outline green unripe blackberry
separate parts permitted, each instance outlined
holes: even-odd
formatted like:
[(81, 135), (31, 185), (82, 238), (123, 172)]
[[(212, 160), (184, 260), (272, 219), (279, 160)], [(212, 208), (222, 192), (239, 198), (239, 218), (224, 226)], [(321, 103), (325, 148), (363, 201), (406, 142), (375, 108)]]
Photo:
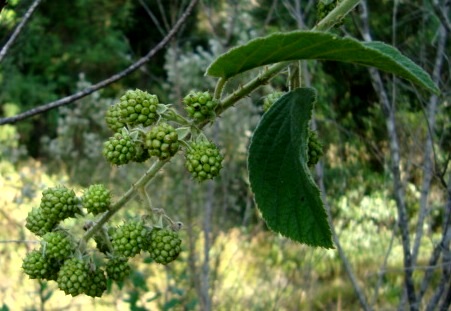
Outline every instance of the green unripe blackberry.
[(104, 271), (101, 269), (95, 269), (97, 270), (91, 272), (87, 281), (86, 288), (84, 292), (87, 295), (91, 297), (101, 297), (107, 288), (107, 280)]
[(106, 112), (105, 119), (107, 126), (114, 132), (119, 132), (125, 125), (126, 124), (121, 121), (121, 117), (120, 108), (118, 104), (117, 104), (109, 106)]
[(54, 232), (49, 232), (45, 234), (42, 238), (41, 243), (41, 249), (44, 256), (52, 259), (59, 260), (64, 260), (71, 256), (74, 250), (74, 247), (71, 239), (68, 234), (60, 231)]
[(142, 221), (129, 221), (118, 227), (114, 232), (112, 236), (112, 243), (115, 254), (126, 257), (132, 257), (139, 253), (142, 250), (147, 248), (149, 242), (150, 230), (146, 227)]
[(120, 133), (116, 133), (105, 142), (103, 148), (103, 154), (106, 159), (112, 164), (121, 165), (126, 164), (132, 160), (133, 160), (136, 154), (136, 151), (132, 137), (124, 131), (125, 132)]
[(263, 108), (264, 112), (267, 112), (272, 105), (281, 97), (285, 94), (285, 92), (277, 91), (272, 93), (271, 93), (266, 96), (263, 101)]
[(158, 119), (157, 108), (159, 101), (156, 95), (153, 95), (141, 90), (137, 89), (135, 90), (128, 90), (120, 99), (119, 108), (120, 106), (120, 115), (123, 121), (127, 124), (134, 126), (142, 124), (144, 127), (152, 125)]
[(89, 212), (95, 215), (102, 213), (108, 210), (110, 206), (111, 202), (111, 194), (109, 190), (102, 184), (94, 184), (89, 187), (85, 192), (82, 198), (82, 204), (87, 210)]
[(121, 282), (130, 275), (131, 271), (130, 264), (129, 266), (127, 258), (123, 257), (115, 257), (110, 259), (109, 259), (107, 263), (105, 268), (108, 278), (112, 280), (117, 282)]
[(29, 252), (23, 260), (22, 267), (24, 271), (29, 277), (31, 279), (37, 279), (56, 280), (58, 272), (60, 267), (57, 261), (44, 256), (40, 250), (34, 250)]
[(323, 146), (319, 140), (317, 133), (313, 131), (309, 130), (308, 135), (308, 163), (306, 163), (310, 166), (313, 166), (317, 164), (320, 158), (323, 154)]
[(151, 233), (150, 240), (150, 246), (149, 251), (152, 258), (158, 263), (165, 265), (173, 261), (177, 258), (181, 251), (181, 240), (178, 235), (178, 233), (172, 230), (168, 229), (153, 229)]
[(178, 135), (175, 129), (170, 125), (163, 122), (151, 128), (149, 132), (146, 134), (146, 138), (145, 143), (148, 150), (150, 156), (155, 156), (162, 160), (168, 159), (174, 155), (178, 150), (180, 145), (178, 139)]
[(77, 258), (71, 258), (66, 260), (59, 270), (57, 279), (58, 287), (65, 292), (66, 295), (76, 296), (85, 292), (89, 283), (90, 273), (88, 265), (82, 260)]
[(56, 186), (58, 187), (48, 188), (43, 191), (41, 200), (40, 207), (42, 211), (42, 215), (47, 218), (51, 222), (58, 222), (70, 217), (75, 217), (75, 215), (80, 213), (79, 206), (78, 207), (79, 201), (75, 194), (73, 190), (70, 190), (63, 186)]
[(201, 121), (205, 120), (210, 119), (215, 116), (215, 110), (218, 105), (218, 101), (212, 97), (209, 92), (202, 92), (190, 91), (190, 93), (184, 97), (183, 101), (185, 108), (187, 112), (190, 117), (197, 121)]
[(57, 225), (58, 222), (43, 216), (42, 213), (42, 209), (38, 208), (32, 208), (32, 209), (28, 214), (27, 218), (26, 219), (26, 225), (25, 223), (26, 228), (38, 236), (42, 236), (48, 232), (52, 231)]
[(222, 165), (223, 156), (220, 154), (219, 150), (215, 144), (211, 142), (200, 140), (202, 141), (192, 142), (186, 152), (186, 159), (185, 166), (192, 176), (200, 182), (207, 179), (212, 179), (219, 175)]

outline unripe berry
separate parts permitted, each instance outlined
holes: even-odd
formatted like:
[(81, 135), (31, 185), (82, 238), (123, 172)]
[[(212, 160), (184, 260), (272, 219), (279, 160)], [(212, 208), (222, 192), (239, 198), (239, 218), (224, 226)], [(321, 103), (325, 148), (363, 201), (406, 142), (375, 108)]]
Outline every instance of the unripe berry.
[(42, 236), (48, 232), (52, 231), (56, 227), (58, 222), (42, 215), (42, 208), (33, 208), (27, 215), (26, 222), (25, 227), (38, 236)]
[(263, 108), (264, 112), (267, 112), (272, 105), (281, 97), (285, 94), (285, 92), (277, 91), (272, 93), (271, 93), (266, 96), (263, 101)]
[(152, 258), (158, 263), (165, 265), (173, 261), (177, 258), (181, 251), (181, 240), (178, 235), (178, 233), (172, 230), (168, 229), (153, 229), (151, 233), (150, 240), (150, 246), (149, 251)]
[(37, 279), (56, 280), (58, 271), (59, 271), (60, 267), (57, 261), (44, 256), (40, 250), (34, 250), (27, 254), (23, 260), (22, 267), (24, 271), (29, 277), (31, 279)]
[(120, 109), (119, 104), (109, 106), (106, 112), (105, 119), (107, 126), (114, 132), (119, 132), (125, 125), (126, 124), (121, 121)]
[(123, 257), (115, 257), (110, 259), (109, 259), (106, 265), (106, 271), (108, 278), (112, 280), (117, 282), (121, 282), (127, 277), (130, 275), (131, 269), (128, 263), (128, 262), (127, 258)]
[(215, 110), (218, 105), (218, 101), (212, 98), (211, 94), (208, 92), (200, 92), (192, 91), (184, 97), (183, 101), (185, 108), (187, 112), (190, 117), (197, 121), (201, 121), (205, 120), (210, 119), (215, 116)]
[(313, 131), (309, 130), (308, 135), (308, 163), (306, 163), (310, 166), (313, 166), (317, 164), (320, 158), (323, 154), (323, 146), (319, 140), (317, 133)]
[(146, 227), (142, 221), (128, 221), (122, 225), (117, 228), (114, 232), (112, 236), (112, 243), (115, 254), (125, 257), (132, 257), (139, 253), (142, 250), (147, 248), (149, 242), (150, 230)]
[(222, 165), (223, 156), (220, 154), (219, 150), (215, 144), (211, 142), (201, 140), (196, 142), (192, 142), (189, 147), (186, 151), (186, 159), (185, 166), (192, 176), (199, 181), (202, 181), (208, 179), (212, 179), (219, 175)]
[(58, 222), (70, 217), (75, 217), (75, 215), (80, 213), (79, 206), (78, 207), (79, 201), (75, 194), (73, 190), (70, 190), (63, 186), (56, 186), (58, 187), (48, 188), (43, 191), (42, 196), (40, 207), (42, 211), (42, 215), (47, 218), (49, 222)]
[(151, 128), (149, 132), (146, 135), (146, 139), (145, 143), (149, 153), (149, 155), (158, 157), (160, 160), (164, 160), (168, 159), (174, 155), (179, 149), (180, 144), (178, 140), (178, 135), (175, 129), (170, 125), (163, 122)]
[(66, 295), (76, 296), (85, 292), (89, 283), (90, 273), (88, 265), (84, 261), (80, 259), (75, 258), (71, 258), (66, 260), (59, 270), (57, 279), (58, 287), (65, 292)]
[(101, 269), (98, 268), (93, 271), (90, 271), (90, 273), (86, 286), (84, 293), (89, 296), (92, 297), (101, 297), (107, 288), (107, 280), (105, 274), (105, 272)]
[(103, 152), (104, 157), (112, 164), (121, 165), (126, 164), (132, 160), (133, 160), (136, 154), (136, 151), (132, 137), (124, 131), (120, 133), (115, 133), (113, 137), (110, 137), (108, 141), (104, 143)]
[(156, 95), (153, 95), (141, 90), (137, 89), (135, 90), (128, 90), (120, 99), (119, 108), (120, 106), (120, 114), (123, 121), (128, 124), (134, 126), (142, 124), (144, 127), (152, 125), (158, 118), (157, 109), (159, 101)]
[(49, 232), (45, 234), (42, 238), (41, 244), (41, 248), (44, 255), (46, 257), (57, 260), (64, 260), (68, 258), (74, 251), (74, 247), (72, 241), (68, 235), (68, 234), (59, 231), (55, 232)]
[(85, 192), (82, 198), (82, 204), (87, 210), (89, 212), (95, 215), (102, 213), (108, 210), (110, 206), (111, 202), (111, 194), (109, 190), (105, 186), (101, 184), (96, 184), (90, 186)]

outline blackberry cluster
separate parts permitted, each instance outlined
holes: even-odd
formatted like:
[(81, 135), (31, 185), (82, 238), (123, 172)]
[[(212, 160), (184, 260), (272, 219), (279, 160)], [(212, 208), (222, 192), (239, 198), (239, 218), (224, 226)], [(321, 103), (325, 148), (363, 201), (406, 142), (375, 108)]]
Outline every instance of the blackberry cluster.
[(124, 257), (114, 257), (109, 259), (106, 265), (106, 271), (108, 278), (114, 281), (118, 282), (122, 282), (125, 278), (129, 276), (131, 271), (130, 265), (128, 263), (128, 259)]
[(92, 297), (101, 297), (106, 290), (107, 288), (107, 279), (105, 275), (105, 272), (101, 269), (98, 268), (93, 271), (90, 271), (90, 276), (87, 281), (85, 285), (84, 293), (89, 296)]
[(82, 204), (87, 210), (89, 212), (95, 215), (102, 213), (108, 210), (110, 206), (111, 202), (111, 194), (109, 190), (105, 186), (101, 184), (96, 184), (90, 186), (85, 192), (82, 198)]
[(146, 227), (142, 221), (129, 221), (118, 227), (114, 232), (112, 236), (112, 244), (115, 254), (125, 257), (132, 257), (138, 254), (142, 250), (147, 249), (149, 242), (150, 233), (150, 229)]
[(53, 259), (62, 261), (70, 257), (74, 251), (74, 247), (72, 242), (69, 236), (61, 231), (55, 232), (49, 232), (45, 234), (42, 238), (41, 243), (41, 247), (43, 251), (44, 256)]
[(126, 164), (134, 159), (136, 155), (136, 151), (134, 143), (132, 137), (124, 131), (120, 133), (116, 133), (105, 142), (103, 148), (103, 154), (106, 159), (112, 164), (121, 165)]
[(125, 123), (132, 126), (143, 125), (144, 127), (149, 126), (156, 122), (158, 118), (157, 110), (159, 101), (156, 95), (153, 95), (141, 90), (137, 89), (127, 91), (120, 99), (119, 107), (121, 120)]
[(29, 252), (23, 260), (22, 267), (23, 271), (28, 275), (30, 279), (35, 279), (56, 280), (59, 269), (59, 265), (57, 261), (51, 259), (43, 255), (43, 252), (40, 250), (34, 250)]
[(114, 132), (119, 132), (125, 125), (125, 123), (121, 122), (121, 112), (120, 108), (118, 104), (117, 104), (109, 106), (106, 112), (105, 119), (107, 126)]
[(151, 128), (149, 132), (146, 135), (146, 139), (145, 143), (148, 150), (150, 156), (156, 156), (161, 160), (165, 160), (171, 157), (179, 150), (180, 144), (178, 138), (177, 132), (172, 126), (168, 124), (163, 122)]
[(26, 222), (25, 227), (33, 233), (38, 236), (42, 236), (46, 233), (51, 231), (57, 226), (58, 222), (43, 216), (41, 208), (33, 208), (28, 214), (26, 218)]
[(75, 217), (75, 215), (80, 213), (79, 206), (79, 201), (75, 194), (73, 190), (70, 190), (63, 186), (56, 186), (58, 187), (48, 188), (43, 191), (40, 206), (42, 216), (46, 218), (49, 223), (56, 223), (70, 217)]
[(277, 91), (272, 93), (271, 93), (266, 96), (263, 101), (263, 108), (264, 112), (267, 112), (272, 105), (281, 97), (285, 94), (285, 92)]
[(317, 133), (309, 129), (308, 136), (308, 166), (313, 166), (317, 164), (320, 158), (323, 154), (323, 146), (319, 140)]
[(179, 255), (181, 251), (181, 240), (178, 235), (178, 233), (172, 230), (168, 229), (153, 229), (150, 236), (150, 245), (149, 252), (151, 257), (158, 263), (165, 265), (175, 260)]
[(200, 182), (208, 179), (212, 179), (217, 176), (218, 176), (222, 167), (222, 163), (223, 157), (217, 147), (214, 143), (202, 140), (196, 142), (192, 142), (186, 152), (186, 159), (185, 166), (194, 178)]
[(59, 270), (57, 279), (58, 287), (62, 290), (68, 295), (76, 296), (85, 292), (89, 283), (90, 273), (87, 263), (80, 259), (76, 258), (71, 258), (66, 260)]
[(183, 101), (186, 110), (189, 116), (193, 119), (197, 121), (202, 121), (213, 118), (215, 115), (215, 110), (218, 105), (218, 101), (213, 98), (209, 92), (200, 92), (192, 91), (184, 97)]

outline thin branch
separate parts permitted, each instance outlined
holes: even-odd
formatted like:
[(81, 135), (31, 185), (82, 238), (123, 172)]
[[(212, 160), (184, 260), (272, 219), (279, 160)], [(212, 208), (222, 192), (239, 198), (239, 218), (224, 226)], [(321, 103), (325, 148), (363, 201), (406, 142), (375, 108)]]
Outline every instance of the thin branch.
[[(425, 220), (428, 213), (428, 202), (430, 186), (434, 171), (433, 166), (433, 129), (437, 112), (438, 97), (436, 95), (432, 95), (429, 100), (427, 114), (428, 133), (425, 144), (424, 149), (423, 180), (420, 199), (420, 208), (412, 254), (412, 261), (414, 265), (419, 253)], [(440, 75), (446, 53), (445, 50), (448, 32), (442, 24), (438, 31), (439, 35), (436, 55), (432, 78), (435, 84), (438, 85), (440, 81)]]
[(8, 50), (12, 45), (17, 38), (27, 22), (28, 22), (35, 10), (38, 6), (40, 4), (41, 0), (35, 0), (31, 5), (23, 17), (22, 20), (16, 28), (13, 33), (9, 39), (3, 47), (0, 52), (0, 63), (2, 62), (8, 51)]
[(134, 72), (149, 61), (154, 55), (166, 46), (171, 39), (175, 36), (186, 20), (199, 0), (192, 0), (183, 14), (174, 26), (162, 40), (143, 57), (124, 70), (108, 78), (81, 91), (55, 101), (29, 110), (12, 117), (2, 118), (0, 120), (0, 125), (14, 123), (50, 110), (62, 106), (67, 105), (115, 82)]
[[(449, 0), (443, 1), (445, 2), (441, 4), (440, 5), (438, 0), (430, 0), (434, 13), (436, 14), (440, 21), (443, 26), (444, 27), (445, 27), (448, 32), (451, 32), (451, 25), (447, 12), (450, 5), (450, 1)], [(442, 9), (445, 8), (446, 12)]]
[(361, 306), (363, 310), (373, 310), (368, 303), (365, 295), (363, 291), (358, 283), (357, 279), (352, 269), (351, 263), (349, 261), (342, 247), (337, 234), (334, 227), (331, 214), (331, 208), (329, 203), (325, 196), (326, 192), (323, 175), (323, 166), (320, 164), (316, 166), (316, 171), (318, 178), (318, 185), (320, 189), (321, 193), (323, 197), (323, 201), (326, 208), (327, 215), (331, 230), (333, 241), (336, 247), (337, 247), (338, 253), (348, 276), (350, 280)]
[(155, 25), (162, 36), (166, 35), (165, 34), (165, 32), (161, 26), (160, 23), (156, 17), (151, 10), (143, 0), (139, 0), (139, 2), (151, 19), (152, 21)]
[[(400, 169), (400, 155), (398, 138), (396, 129), (395, 114), (395, 110), (392, 103), (389, 98), (380, 74), (376, 69), (370, 67), (369, 71), (372, 83), (375, 90), (378, 95), (382, 111), (386, 119), (386, 125), (389, 138), (391, 161), (391, 170), (393, 177), (393, 189), (398, 215), (398, 225), (400, 230), (403, 250), (403, 258), (405, 270), (404, 277), (405, 286), (411, 311), (418, 310), (417, 298), (415, 293), (415, 289), (413, 279), (413, 270), (412, 257), (410, 249), (410, 238), (408, 228), (408, 219), (403, 185), (402, 185)], [(366, 41), (372, 41), (371, 35), (369, 30), (368, 17), (368, 8), (365, 0), (361, 2), (362, 37)]]

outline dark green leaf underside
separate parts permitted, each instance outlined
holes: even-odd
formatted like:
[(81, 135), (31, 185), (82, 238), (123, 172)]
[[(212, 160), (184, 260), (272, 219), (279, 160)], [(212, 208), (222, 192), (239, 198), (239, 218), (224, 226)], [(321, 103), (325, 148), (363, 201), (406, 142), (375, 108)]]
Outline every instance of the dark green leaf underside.
[(225, 78), (229, 78), (251, 69), (265, 65), (286, 61), (308, 59), (339, 61), (369, 66), (397, 75), (425, 88), (434, 93), (438, 94), (439, 90), (425, 71), (393, 47), (380, 42), (360, 42), (352, 38), (342, 38), (329, 33), (305, 31), (296, 31), (287, 33), (278, 33), (255, 39), (244, 45), (232, 49), (215, 60), (206, 71), (207, 75)]
[(249, 150), (248, 164), (250, 181), (257, 205), (268, 226), (273, 230), (291, 239), (308, 245), (329, 248), (333, 248), (331, 233), (319, 190), (314, 181), (307, 165), (307, 148), (308, 126), (316, 96), (315, 90), (308, 88), (300, 88), (286, 94), (277, 101), (262, 118), (253, 135)]

